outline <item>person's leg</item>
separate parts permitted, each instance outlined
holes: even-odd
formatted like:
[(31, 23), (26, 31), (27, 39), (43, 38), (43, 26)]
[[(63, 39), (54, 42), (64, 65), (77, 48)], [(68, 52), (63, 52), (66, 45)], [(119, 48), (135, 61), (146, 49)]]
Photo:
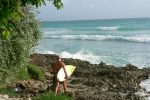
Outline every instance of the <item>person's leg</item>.
[(57, 95), (59, 87), (59, 82), (57, 82), (59, 81), (55, 82), (55, 97)]
[(68, 91), (67, 90), (67, 80), (65, 80), (64, 82), (63, 80), (63, 84), (64, 92)]

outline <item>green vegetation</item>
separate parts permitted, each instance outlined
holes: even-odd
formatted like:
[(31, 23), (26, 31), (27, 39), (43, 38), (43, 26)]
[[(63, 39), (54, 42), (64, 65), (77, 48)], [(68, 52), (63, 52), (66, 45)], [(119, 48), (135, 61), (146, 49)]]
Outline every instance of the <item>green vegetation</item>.
[(0, 79), (1, 85), (0, 83), (0, 88), (3, 87), (4, 87), (11, 83), (15, 82), (19, 80), (25, 80), (30, 79), (30, 76), (28, 72), (27, 67), (22, 67), (24, 68), (19, 68), (16, 70), (6, 70), (5, 72), (1, 73), (0, 72), (1, 77)]
[(8, 97), (19, 97), (20, 94), (16, 93), (14, 90), (14, 88), (11, 88), (7, 86), (11, 84), (12, 84), (12, 83), (17, 81), (20, 80), (25, 80), (30, 78), (29, 73), (28, 75), (27, 67), (23, 67), (25, 68), (21, 68), (16, 71), (14, 70), (10, 70), (5, 72), (4, 75), (3, 79), (1, 80), (0, 81), (1, 82), (0, 87), (0, 94), (6, 94), (10, 96)]
[(29, 57), (32, 49), (37, 43), (40, 38), (41, 34), (39, 30), (39, 25), (37, 20), (35, 20), (35, 15), (32, 11), (31, 13), (32, 8), (28, 6), (29, 7), (24, 7), (19, 10), (21, 10), (23, 11), (25, 16), (21, 17), (19, 20), (15, 20), (9, 19), (8, 21), (10, 26), (12, 26), (9, 28), (12, 28), (11, 35), (9, 37), (5, 36), (7, 37), (0, 36), (0, 64), (1, 70), (17, 69), (19, 69), (15, 67), (23, 67), (27, 65), (29, 60)]
[(5, 87), (0, 87), (0, 94), (6, 94), (10, 96), (8, 97), (18, 97), (18, 93), (16, 93), (13, 89)]
[[(7, 85), (14, 81), (22, 80), (26, 80), (32, 78), (37, 79), (42, 81), (46, 80), (45, 79), (44, 75), (39, 66), (30, 64), (26, 67), (18, 69), (19, 71), (8, 73), (6, 73), (6, 76), (8, 76), (2, 84), (1, 82), (0, 89), (0, 94), (6, 94), (10, 96), (8, 97), (20, 97), (21, 95), (21, 93), (18, 93), (14, 91), (14, 88), (9, 88)], [(33, 98), (33, 100), (72, 100), (72, 98), (64, 95), (61, 95), (55, 96), (53, 92), (49, 91), (47, 92), (45, 92), (38, 96)], [(8, 82), (6, 82), (6, 79), (10, 81)], [(11, 76), (14, 78), (9, 77)]]
[[(7, 87), (9, 84), (19, 80), (24, 80), (32, 78), (43, 81), (45, 80), (45, 78), (42, 72), (38, 66), (34, 65), (28, 65), (30, 54), (31, 54), (33, 49), (37, 44), (38, 40), (40, 39), (41, 35), (39, 28), (39, 23), (35, 18), (35, 11), (32, 6), (38, 7), (42, 5), (46, 5), (46, 2), (52, 2), (54, 6), (58, 9), (62, 8), (63, 7), (63, 3), (59, 0), (0, 0), (0, 84), (0, 94), (7, 94), (11, 97), (15, 97), (19, 96), (18, 94), (14, 92), (14, 90)], [(62, 96), (55, 97), (53, 93), (47, 93), (41, 97), (37, 97), (37, 100), (70, 100), (68, 97)], [(45, 99), (40, 99), (40, 98), (44, 98)]]
[(28, 72), (31, 76), (31, 78), (42, 81), (46, 80), (45, 79), (45, 78), (44, 74), (39, 67), (40, 66), (35, 65), (31, 65), (31, 64), (27, 66), (28, 70)]
[[(11, 18), (15, 19), (21, 17), (25, 16), (24, 15), (22, 11), (21, 9), (20, 11), (20, 7), (25, 7), (29, 5), (32, 5), (38, 7), (42, 5), (46, 5), (46, 3), (47, 1), (52, 2), (53, 2), (54, 6), (58, 9), (62, 8), (63, 6), (63, 2), (62, 4), (61, 0), (0, 0), (0, 27), (3, 32), (1, 33), (4, 35), (9, 35), (11, 30), (12, 29), (8, 27), (10, 26), (6, 24), (10, 23), (8, 21), (8, 17), (9, 19), (11, 15)], [(3, 30), (4, 27), (6, 27), (6, 30)]]
[(15, 77), (19, 80), (25, 80), (30, 79), (30, 75), (29, 75), (27, 67), (23, 67), (25, 68), (20, 68), (20, 70), (18, 72), (16, 76), (18, 77)]
[(10, 70), (7, 70), (2, 73), (0, 73), (0, 74), (2, 77), (0, 79), (0, 83), (1, 81), (0, 87), (4, 85), (5, 85), (21, 80), (23, 80), (32, 79), (30, 78), (38, 80), (43, 81), (46, 79), (43, 72), (42, 71), (39, 66), (30, 64), (26, 67), (19, 68), (15, 70), (14, 69)]
[(46, 5), (46, 3), (47, 1), (52, 2), (53, 2), (53, 5), (58, 9), (62, 8), (63, 6), (63, 2), (62, 4), (61, 0), (0, 0), (0, 30), (1, 32), (0, 33), (5, 37), (9, 37), (7, 36), (11, 35), (12, 31), (13, 31), (13, 27), (8, 23), (10, 23), (9, 20), (10, 19), (14, 21), (14, 20), (18, 20), (23, 17), (25, 16), (23, 10), (22, 12), (21, 7), (28, 7), (26, 6), (30, 5), (38, 7), (42, 5)]
[[(19, 69), (16, 67), (23, 67), (27, 66), (29, 59), (29, 57), (33, 49), (33, 48), (37, 43), (40, 38), (41, 34), (39, 30), (39, 24), (37, 20), (35, 18), (35, 12), (32, 6), (34, 6), (38, 7), (42, 5), (45, 5), (47, 1), (52, 2), (57, 9), (59, 9), (64, 6), (63, 5), (61, 1), (62, 0), (0, 0), (0, 56), (0, 72), (5, 73), (7, 73), (8, 70), (14, 70)], [(4, 76), (0, 74), (0, 78), (2, 78)]]
[(46, 93), (41, 96), (36, 97), (32, 100), (74, 100), (72, 98), (64, 95), (61, 95), (55, 96), (53, 92), (48, 92)]

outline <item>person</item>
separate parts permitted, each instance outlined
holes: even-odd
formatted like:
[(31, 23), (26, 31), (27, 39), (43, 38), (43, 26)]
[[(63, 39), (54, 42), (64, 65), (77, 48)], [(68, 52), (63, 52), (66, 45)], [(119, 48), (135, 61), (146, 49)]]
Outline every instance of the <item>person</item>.
[(66, 80), (62, 82), (64, 83), (63, 84), (64, 92), (66, 92), (67, 84), (67, 76), (68, 78), (66, 71), (65, 66), (64, 68), (65, 65), (63, 61), (61, 59), (59, 55), (56, 59), (56, 61), (53, 66), (53, 75), (54, 75), (53, 79), (53, 83), (55, 94), (56, 97), (59, 87), (59, 83), (60, 83), (57, 79), (57, 74), (60, 69), (63, 68), (66, 76)]

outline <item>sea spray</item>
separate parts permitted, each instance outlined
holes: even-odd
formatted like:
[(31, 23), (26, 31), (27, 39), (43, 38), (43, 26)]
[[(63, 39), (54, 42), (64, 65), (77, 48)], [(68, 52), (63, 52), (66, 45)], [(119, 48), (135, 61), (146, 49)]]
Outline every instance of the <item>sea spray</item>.
[[(89, 61), (89, 58), (91, 57), (91, 62), (94, 63), (100, 63), (100, 61), (103, 61), (108, 64), (112, 64), (118, 66), (123, 66), (129, 63), (139, 66), (141, 68), (150, 66), (150, 59), (149, 61), (150, 55), (149, 51), (150, 49), (150, 19), (146, 18), (141, 18), (139, 19), (133, 18), (131, 19), (118, 19), (100, 20), (72, 21), (42, 22), (41, 29), (41, 31), (43, 34), (38, 46), (37, 45), (36, 51), (44, 52), (45, 51), (50, 51), (47, 53), (53, 53), (66, 56), (66, 55), (72, 57), (70, 58), (75, 58), (84, 59)], [(82, 49), (86, 50), (90, 52), (90, 53), (83, 54), (81, 53)], [(91, 52), (92, 55), (93, 53), (93, 57), (90, 56), (90, 55)]]
[(60, 52), (61, 53), (56, 53), (52, 51), (42, 51), (44, 52), (36, 51), (37, 52), (43, 54), (55, 54), (59, 55), (63, 58), (70, 58), (83, 60), (88, 61), (93, 64), (99, 64), (101, 61), (102, 60), (100, 56), (96, 56), (96, 55), (88, 51), (82, 50), (77, 51), (79, 52), (74, 53), (70, 53), (66, 51)]
[(66, 51), (65, 51), (59, 54), (64, 58), (68, 58), (79, 59), (88, 61), (94, 64), (98, 64), (101, 60), (99, 56), (97, 56), (92, 53), (87, 51), (86, 53), (84, 50), (80, 50), (82, 51), (79, 51), (74, 54), (70, 53)]

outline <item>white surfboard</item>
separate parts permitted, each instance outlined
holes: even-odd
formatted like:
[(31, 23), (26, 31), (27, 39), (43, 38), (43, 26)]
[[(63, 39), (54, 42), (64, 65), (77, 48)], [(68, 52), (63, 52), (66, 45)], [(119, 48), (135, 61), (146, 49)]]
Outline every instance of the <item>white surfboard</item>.
[[(57, 76), (57, 80), (61, 82), (62, 81), (66, 80), (65, 77), (66, 76), (64, 72), (64, 69), (62, 67), (58, 72)], [(68, 76), (69, 77), (74, 71), (76, 67), (76, 66), (71, 65), (68, 65), (64, 66), (66, 70), (66, 72)]]

